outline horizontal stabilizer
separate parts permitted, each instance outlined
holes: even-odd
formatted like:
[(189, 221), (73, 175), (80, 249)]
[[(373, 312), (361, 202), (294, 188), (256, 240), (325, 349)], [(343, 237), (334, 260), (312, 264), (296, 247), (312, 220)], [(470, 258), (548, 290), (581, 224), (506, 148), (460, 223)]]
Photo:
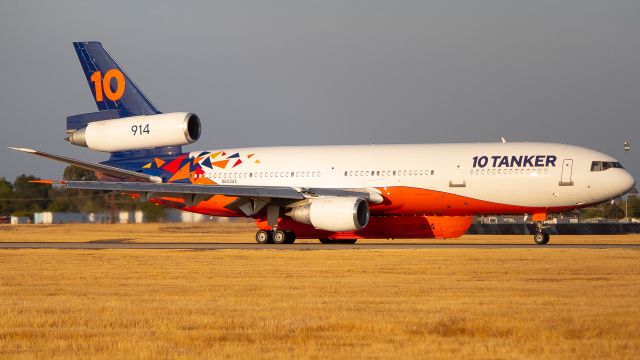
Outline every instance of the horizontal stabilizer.
[(10, 149), (43, 157), (49, 159), (55, 160), (98, 172), (111, 176), (119, 178), (158, 183), (163, 180), (159, 177), (137, 172), (117, 168), (110, 166), (73, 159), (57, 155), (47, 153), (31, 149), (25, 148), (9, 147)]

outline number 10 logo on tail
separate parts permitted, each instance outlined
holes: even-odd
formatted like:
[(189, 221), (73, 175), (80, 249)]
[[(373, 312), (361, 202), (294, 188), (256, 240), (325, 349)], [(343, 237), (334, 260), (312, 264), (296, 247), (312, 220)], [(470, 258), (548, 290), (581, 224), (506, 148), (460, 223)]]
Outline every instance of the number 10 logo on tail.
[[(90, 78), (94, 85), (95, 100), (99, 102), (103, 101), (105, 96), (108, 99), (112, 101), (116, 101), (123, 97), (125, 86), (125, 81), (123, 73), (117, 69), (110, 69), (105, 74), (103, 78), (101, 71), (97, 71), (92, 74)], [(112, 89), (111, 84), (112, 79), (116, 79), (116, 85), (115, 89)]]

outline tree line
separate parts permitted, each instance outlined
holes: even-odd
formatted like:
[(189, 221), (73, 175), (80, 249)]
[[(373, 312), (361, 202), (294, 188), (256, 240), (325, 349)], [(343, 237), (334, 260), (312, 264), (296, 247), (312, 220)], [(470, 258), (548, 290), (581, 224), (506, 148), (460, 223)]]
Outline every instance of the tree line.
[[(162, 220), (165, 212), (163, 207), (157, 206), (149, 202), (140, 202), (127, 195), (109, 191), (67, 189), (63, 186), (55, 186), (31, 182), (40, 179), (32, 175), (23, 174), (17, 177), (13, 183), (4, 178), (0, 178), (0, 216), (21, 216), (33, 218), (34, 213), (46, 211), (56, 212), (107, 213), (115, 214), (119, 211), (127, 211), (142, 210), (149, 221), (155, 221)], [(97, 179), (93, 171), (70, 165), (64, 169), (63, 179), (69, 181), (96, 181)]]

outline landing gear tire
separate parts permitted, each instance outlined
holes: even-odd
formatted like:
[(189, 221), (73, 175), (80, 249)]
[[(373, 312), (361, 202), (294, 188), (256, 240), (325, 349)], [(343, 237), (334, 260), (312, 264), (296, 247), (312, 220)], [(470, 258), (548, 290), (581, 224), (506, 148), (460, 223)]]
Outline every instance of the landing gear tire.
[(539, 232), (534, 235), (534, 240), (536, 244), (540, 245), (544, 245), (548, 243), (550, 238), (548, 233)]
[(278, 244), (282, 244), (287, 243), (287, 239), (288, 237), (286, 232), (281, 230), (274, 230), (272, 235), (273, 243)]
[(272, 242), (273, 240), (271, 232), (264, 230), (259, 230), (256, 232), (255, 239), (256, 237), (256, 242), (260, 244), (267, 244)]

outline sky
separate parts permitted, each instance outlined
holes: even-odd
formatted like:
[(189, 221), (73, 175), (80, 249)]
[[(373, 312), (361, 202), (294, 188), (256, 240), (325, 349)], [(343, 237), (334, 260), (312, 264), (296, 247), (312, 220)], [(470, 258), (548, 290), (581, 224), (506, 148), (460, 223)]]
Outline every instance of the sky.
[[(640, 1), (545, 0), (527, 1), (372, 1), (117, 1), (0, 1), (0, 176), (11, 180), (24, 173), (52, 179), (60, 178), (65, 165), (8, 150), (6, 146), (22, 146), (91, 161), (107, 160), (107, 155), (65, 143), (65, 116), (97, 111), (71, 42), (98, 40), (132, 77), (161, 112), (187, 111), (198, 114), (204, 127), (201, 139), (184, 150), (255, 146), (290, 145), (474, 142), (515, 141), (538, 141), (568, 143), (599, 150), (617, 158), (640, 180)], [(625, 155), (623, 141), (631, 142), (631, 151)]]

